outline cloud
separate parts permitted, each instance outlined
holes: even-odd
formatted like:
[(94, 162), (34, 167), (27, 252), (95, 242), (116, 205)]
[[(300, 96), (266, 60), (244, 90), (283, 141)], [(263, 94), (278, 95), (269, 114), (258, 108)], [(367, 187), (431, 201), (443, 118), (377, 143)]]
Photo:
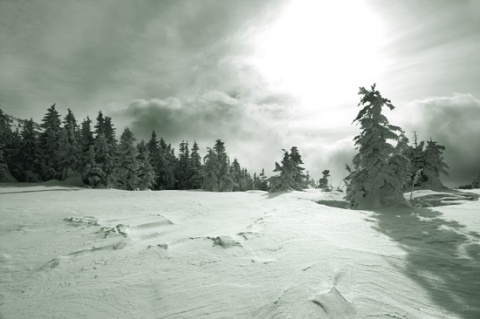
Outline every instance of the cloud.
[(447, 163), (450, 167), (450, 178), (444, 178), (456, 186), (460, 183), (470, 183), (480, 168), (480, 100), (470, 94), (464, 94), (456, 93), (451, 96), (443, 97), (432, 97), (411, 102), (403, 111), (401, 122), (403, 127), (412, 141), (413, 131), (416, 131), (420, 140), (428, 140), (431, 138), (446, 147), (444, 155)]
[(216, 139), (222, 139), (226, 144), (228, 152), (232, 158), (237, 157), (244, 166), (257, 172), (263, 167), (269, 169), (274, 163), (272, 154), (285, 147), (284, 142), (289, 120), (291, 116), (291, 97), (277, 96), (273, 93), (268, 93), (245, 96), (235, 96), (222, 91), (210, 91), (196, 97), (185, 99), (172, 97), (164, 99), (139, 99), (132, 101), (128, 107), (112, 114), (120, 129), (127, 126), (134, 132), (138, 139), (148, 140), (153, 130), (168, 143), (172, 143), (175, 148), (181, 140), (197, 141), (204, 152), (206, 147), (212, 147)]
[(38, 119), (49, 105), (56, 101), (61, 112), (71, 107), (81, 118), (108, 105), (117, 105), (141, 98), (148, 100), (156, 97), (198, 95), (214, 90), (243, 92), (260, 81), (246, 65), (244, 58), (250, 54), (250, 35), (276, 17), (283, 0), (255, 1), (218, 1), (208, 0), (200, 2), (191, 0), (175, 1), (163, 1), (145, 0), (141, 4), (108, 0), (97, 2), (86, 2), (53, 0), (46, 2), (18, 2), (0, 1), (0, 68), (2, 72), (0, 79), (0, 93), (2, 108), (13, 115)]

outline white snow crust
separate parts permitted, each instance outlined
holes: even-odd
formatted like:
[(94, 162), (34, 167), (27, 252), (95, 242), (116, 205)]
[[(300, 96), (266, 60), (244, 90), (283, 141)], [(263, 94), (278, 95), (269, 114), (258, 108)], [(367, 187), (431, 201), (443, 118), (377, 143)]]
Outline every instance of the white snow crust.
[(371, 212), (342, 209), (316, 204), (317, 200), (342, 200), (343, 193), (324, 193), (316, 190), (270, 194), (258, 191), (242, 193), (214, 193), (199, 191), (155, 191), (131, 192), (116, 190), (92, 190), (51, 183), (38, 185), (12, 184), (0, 185), (0, 318), (322, 318), (480, 318), (480, 206), (478, 201), (466, 201), (456, 205), (419, 209), (409, 209)]

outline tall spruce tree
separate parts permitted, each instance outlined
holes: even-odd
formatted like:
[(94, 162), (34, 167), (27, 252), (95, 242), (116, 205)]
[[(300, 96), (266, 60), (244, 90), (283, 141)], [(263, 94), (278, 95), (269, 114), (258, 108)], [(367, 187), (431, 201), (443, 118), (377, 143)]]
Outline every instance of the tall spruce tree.
[(212, 149), (209, 148), (207, 154), (204, 159), (204, 180), (203, 189), (209, 191), (228, 192), (233, 191), (235, 184), (230, 174), (230, 164), (224, 143), (219, 138)]
[(147, 144), (147, 148), (148, 148), (155, 177), (153, 185), (153, 189), (157, 190), (162, 189), (163, 184), (162, 183), (162, 178), (161, 174), (163, 169), (165, 159), (161, 150), (160, 149), (159, 142), (155, 131), (152, 131), (151, 137)]
[(89, 117), (88, 117), (82, 122), (80, 131), (79, 138), (78, 146), (80, 154), (79, 162), (79, 171), (82, 172), (82, 178), (87, 185), (87, 181), (83, 175), (87, 165), (91, 165), (91, 161), (89, 151), (90, 153), (90, 148), (94, 146), (94, 141), (95, 141), (91, 127), (91, 121)]
[(152, 168), (150, 155), (146, 144), (143, 140), (137, 145), (138, 157), (137, 155), (138, 169), (138, 188), (141, 190), (149, 189), (153, 187), (153, 185), (155, 178), (153, 167)]
[(177, 184), (176, 176), (175, 175), (175, 171), (177, 167), (177, 159), (175, 155), (175, 151), (170, 144), (167, 145), (162, 137), (160, 141), (161, 150), (163, 154), (164, 160), (164, 164), (162, 172), (162, 179), (164, 188), (169, 190), (174, 189)]
[(76, 120), (71, 110), (68, 108), (68, 113), (64, 120), (64, 125), (61, 133), (59, 142), (60, 146), (59, 154), (60, 166), (62, 170), (62, 174), (61, 179), (63, 180), (69, 176), (70, 172), (76, 171), (80, 166), (80, 156), (78, 140), (79, 135), (78, 132), (79, 130), (77, 125)]
[(120, 139), (120, 143), (118, 149), (118, 166), (116, 167), (116, 171), (115, 178), (116, 176), (115, 184), (118, 188), (126, 190), (136, 190), (139, 186), (139, 182), (138, 171), (139, 167), (137, 159), (138, 153), (137, 149), (135, 145), (135, 138), (132, 132), (126, 127), (122, 134)]
[(175, 172), (177, 184), (177, 188), (182, 190), (191, 189), (191, 177), (192, 173), (190, 156), (190, 152), (189, 148), (188, 141), (182, 141), (179, 146), (179, 153), (178, 157), (177, 166)]
[(100, 111), (96, 119), (95, 132), (95, 144), (94, 142), (97, 163), (103, 172), (104, 178), (101, 183), (108, 187), (114, 187), (116, 178), (114, 175), (116, 171), (117, 163), (116, 164), (117, 156), (117, 142), (115, 136), (115, 128), (114, 128), (110, 117), (104, 117), (103, 113)]
[(395, 205), (405, 203), (402, 190), (407, 182), (406, 178), (410, 173), (410, 161), (393, 145), (389, 141), (398, 141), (402, 131), (400, 127), (389, 124), (388, 120), (382, 113), (382, 108), (385, 106), (392, 110), (395, 109), (390, 100), (382, 97), (374, 84), (369, 91), (361, 86), (359, 93), (362, 97), (359, 105), (363, 107), (353, 122), (360, 123), (361, 133), (353, 139), (358, 152), (353, 159), (353, 166), (345, 180), (347, 187), (346, 199), (350, 202), (351, 208), (377, 208), (383, 205)]
[(37, 133), (34, 127), (34, 123), (32, 119), (25, 121), (23, 127), (21, 134), (22, 138), (19, 147), (17, 159), (18, 159), (18, 171), (12, 172), (14, 176), (18, 181), (25, 182), (37, 182), (41, 181), (40, 174), (40, 163), (41, 155), (39, 149)]
[(190, 180), (190, 187), (193, 189), (199, 189), (202, 187), (203, 181), (202, 170), (201, 157), (199, 153), (199, 147), (196, 141), (195, 140), (191, 150), (190, 161), (190, 167), (191, 171)]
[(55, 107), (57, 104), (53, 104), (48, 110), (42, 121), (41, 127), (43, 130), (40, 135), (39, 139), (40, 159), (40, 166), (41, 170), (40, 173), (43, 180), (57, 179), (61, 178), (62, 172), (60, 161), (60, 145), (61, 125), (60, 116)]

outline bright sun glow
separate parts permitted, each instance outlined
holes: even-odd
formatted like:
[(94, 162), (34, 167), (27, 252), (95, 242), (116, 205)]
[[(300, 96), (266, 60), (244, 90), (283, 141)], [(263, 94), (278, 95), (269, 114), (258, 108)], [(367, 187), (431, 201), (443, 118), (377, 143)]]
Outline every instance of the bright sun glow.
[(284, 9), (283, 13), (275, 23), (256, 38), (256, 54), (252, 61), (256, 68), (274, 85), (298, 96), (305, 110), (312, 111), (321, 107), (333, 107), (348, 96), (355, 96), (360, 86), (367, 86), (377, 81), (385, 64), (385, 60), (381, 56), (381, 47), (384, 37), (383, 26), (381, 21), (362, 0), (291, 0)]

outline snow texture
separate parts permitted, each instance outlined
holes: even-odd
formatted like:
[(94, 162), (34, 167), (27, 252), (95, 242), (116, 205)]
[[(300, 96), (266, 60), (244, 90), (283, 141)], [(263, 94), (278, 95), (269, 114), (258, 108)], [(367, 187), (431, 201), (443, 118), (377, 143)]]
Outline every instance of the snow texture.
[[(230, 193), (214, 193), (198, 191), (155, 191), (133, 192), (106, 189), (95, 190), (66, 186), (59, 183), (40, 184), (5, 184), (0, 187), (0, 318), (303, 318), (395, 318), (399, 319), (448, 318), (480, 318), (480, 206), (478, 201), (458, 199), (456, 205), (384, 211), (357, 211), (321, 205), (316, 201), (337, 202), (342, 200), (342, 193), (313, 190), (272, 194), (264, 192)], [(415, 193), (415, 198), (433, 194)]]

